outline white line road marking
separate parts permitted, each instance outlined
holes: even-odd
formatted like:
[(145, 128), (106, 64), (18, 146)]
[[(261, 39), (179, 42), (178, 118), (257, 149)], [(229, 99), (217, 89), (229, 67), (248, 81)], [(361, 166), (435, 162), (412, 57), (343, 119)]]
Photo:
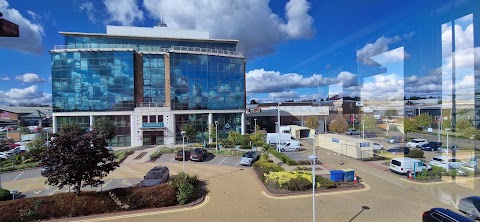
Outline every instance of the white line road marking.
[(34, 193), (38, 195), (38, 194), (42, 192), (44, 190), (37, 190), (39, 191), (34, 191)]
[(229, 157), (225, 157), (222, 161), (217, 164), (219, 165), (227, 159)]
[(59, 190), (58, 186), (57, 189), (56, 189), (51, 193), (48, 195), (50, 196), (54, 194), (55, 192)]
[[(173, 162), (175, 159), (175, 158), (171, 160), (168, 162)], [(313, 189), (313, 188), (312, 187), (312, 189)]]
[(25, 171), (23, 171), (12, 181), (16, 181)]
[(122, 182), (124, 185), (127, 180), (128, 182), (128, 179), (126, 179), (122, 181)]
[(233, 166), (236, 167), (240, 162), (240, 161)]
[(107, 183), (104, 184), (96, 191), (99, 192), (104, 188), (106, 187), (104, 186), (106, 186), (114, 179), (110, 179)]

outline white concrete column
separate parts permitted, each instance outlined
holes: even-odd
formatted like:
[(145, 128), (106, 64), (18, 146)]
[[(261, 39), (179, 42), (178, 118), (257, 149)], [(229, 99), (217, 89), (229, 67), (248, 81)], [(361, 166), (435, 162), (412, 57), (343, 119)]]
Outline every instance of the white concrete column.
[(89, 116), (90, 120), (90, 129), (92, 129), (94, 122), (93, 120), (94, 116), (92, 115)]
[(57, 117), (53, 115), (52, 116), (52, 129), (53, 133), (57, 133)]
[(246, 124), (245, 124), (246, 122), (245, 117), (246, 113), (244, 112), (242, 112), (241, 119), (241, 134), (243, 135), (245, 134)]
[(212, 131), (211, 127), (213, 123), (213, 113), (209, 113), (208, 118), (208, 123), (209, 131), (209, 135), (208, 133), (209, 138), (208, 142), (209, 144), (213, 142), (213, 140), (210, 136), (210, 132)]
[(168, 147), (171, 147), (176, 144), (175, 143), (176, 128), (175, 125), (175, 116), (173, 113), (169, 112), (165, 114), (164, 113), (163, 119), (164, 117), (164, 125), (165, 129), (164, 134), (164, 145)]
[(129, 146), (134, 147), (136, 146), (137, 135), (135, 131), (135, 121), (134, 116), (132, 113), (130, 116), (130, 129), (131, 145)]

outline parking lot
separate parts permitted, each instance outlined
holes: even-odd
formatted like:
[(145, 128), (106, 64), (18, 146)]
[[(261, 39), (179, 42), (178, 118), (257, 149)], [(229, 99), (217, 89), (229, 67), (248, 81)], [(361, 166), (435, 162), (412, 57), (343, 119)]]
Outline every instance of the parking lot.
[[(189, 160), (185, 161), (185, 164), (203, 164), (212, 165), (225, 166), (229, 166), (239, 168), (244, 168), (249, 166), (244, 166), (240, 165), (240, 161), (241, 157), (239, 156), (229, 156), (215, 155), (211, 153), (209, 153), (208, 158), (207, 156), (206, 161), (202, 162), (189, 161)], [(176, 160), (175, 159), (175, 154), (164, 154), (154, 162), (163, 163), (169, 162), (172, 163), (182, 163), (182, 161)]]

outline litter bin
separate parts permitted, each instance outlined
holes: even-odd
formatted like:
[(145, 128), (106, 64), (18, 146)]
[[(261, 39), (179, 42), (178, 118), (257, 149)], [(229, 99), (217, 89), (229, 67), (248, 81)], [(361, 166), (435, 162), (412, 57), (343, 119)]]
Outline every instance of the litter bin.
[(350, 181), (354, 181), (354, 178), (355, 174), (353, 169), (343, 169), (343, 170), (345, 174), (345, 181), (350, 182)]
[(330, 179), (334, 182), (339, 182), (344, 180), (344, 171), (340, 170), (331, 170), (330, 173)]

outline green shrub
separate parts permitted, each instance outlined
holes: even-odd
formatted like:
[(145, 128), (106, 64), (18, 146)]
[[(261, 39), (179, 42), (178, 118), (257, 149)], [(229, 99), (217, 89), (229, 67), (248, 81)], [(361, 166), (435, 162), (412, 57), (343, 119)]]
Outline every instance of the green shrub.
[(150, 155), (150, 159), (151, 161), (156, 159), (160, 157), (162, 154), (159, 152), (156, 151), (151, 154)]
[(10, 191), (6, 189), (1, 189), (0, 187), (0, 201), (11, 200), (12, 198), (12, 194), (11, 196)]
[(185, 204), (189, 203), (195, 200), (198, 196), (198, 194), (200, 190), (201, 182), (198, 178), (197, 175), (189, 175), (185, 173), (182, 172), (173, 178), (170, 182), (170, 184), (174, 186), (177, 190), (176, 195), (178, 203), (182, 205)]
[(5, 165), (1, 165), (5, 167), (1, 167), (1, 172), (6, 172), (10, 171), (21, 170), (25, 169), (34, 168), (39, 166), (39, 163), (37, 162), (21, 164), (14, 164), (13, 167), (11, 163), (9, 163)]
[(301, 177), (296, 177), (298, 178), (294, 178), (288, 181), (286, 185), (286, 188), (291, 191), (303, 191), (312, 188), (312, 182), (309, 180), (305, 178)]
[(316, 182), (318, 187), (326, 189), (335, 188), (339, 185), (338, 184), (327, 178), (320, 176), (316, 176)]
[(134, 151), (129, 149), (130, 150), (119, 150), (113, 151), (114, 157), (115, 155), (115, 160), (117, 163), (121, 163), (122, 162), (130, 155), (134, 153)]
[(424, 158), (424, 151), (420, 150), (410, 150), (409, 155), (408, 153), (408, 157), (415, 158)]
[(294, 165), (298, 165), (297, 162), (292, 159), (283, 153), (279, 152), (275, 150), (271, 149), (270, 152), (271, 153), (278, 158), (283, 162), (290, 166)]
[(254, 170), (257, 174), (260, 180), (263, 181), (265, 180), (265, 174), (267, 174), (270, 172), (275, 172), (284, 171), (284, 169), (276, 164), (267, 160), (262, 160), (255, 162), (253, 166)]

